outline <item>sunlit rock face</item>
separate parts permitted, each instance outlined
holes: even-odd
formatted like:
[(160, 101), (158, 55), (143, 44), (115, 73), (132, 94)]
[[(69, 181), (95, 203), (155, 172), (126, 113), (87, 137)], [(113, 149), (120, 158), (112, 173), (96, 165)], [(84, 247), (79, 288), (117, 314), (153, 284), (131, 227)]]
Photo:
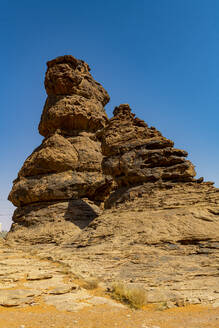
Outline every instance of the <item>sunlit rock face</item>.
[(73, 135), (81, 131), (85, 131), (94, 132), (103, 127), (104, 127), (108, 120), (105, 112), (104, 107), (109, 101), (109, 96), (105, 89), (97, 82), (93, 78), (90, 73), (90, 68), (84, 61), (78, 60), (72, 56), (62, 56), (64, 57), (59, 57), (47, 63), (48, 66), (45, 78), (45, 88), (48, 95), (44, 108), (39, 126), (39, 133), (45, 137), (53, 133), (58, 129), (63, 135)]
[[(13, 217), (13, 224), (7, 239), (18, 242), (37, 243), (62, 243), (74, 241), (78, 244), (93, 240), (104, 240), (108, 229), (116, 239), (117, 232), (129, 240), (135, 233), (134, 223), (127, 218), (126, 231), (119, 217), (119, 208), (143, 211), (145, 214), (142, 223), (142, 232), (148, 218), (156, 217), (157, 222), (167, 216), (175, 220), (176, 208), (180, 217), (191, 217), (190, 226), (195, 218), (200, 215), (215, 223), (219, 213), (218, 205), (219, 199), (218, 189), (214, 188), (211, 183), (196, 178), (193, 164), (188, 160), (186, 151), (174, 148), (174, 142), (164, 137), (157, 129), (148, 125), (133, 114), (128, 104), (122, 104), (114, 109), (114, 116), (109, 120), (104, 109), (110, 98), (105, 89), (92, 78), (88, 64), (69, 55), (60, 57), (48, 62), (45, 80), (45, 89), (48, 94), (39, 125), (39, 132), (44, 138), (41, 145), (27, 158), (19, 172), (8, 198), (17, 207)], [(112, 210), (112, 221), (104, 214)], [(186, 239), (186, 233), (178, 232), (182, 239)], [(170, 233), (169, 237), (164, 232), (164, 239), (172, 238)], [(157, 217), (153, 211), (159, 211)], [(144, 236), (149, 241), (149, 234)], [(178, 234), (174, 231), (174, 236)]]
[[(37, 228), (38, 224), (46, 226), (49, 221), (54, 226), (63, 221), (63, 228), (68, 223), (68, 236), (72, 236), (85, 226), (101, 212), (102, 203), (110, 191), (113, 181), (112, 177), (103, 173), (102, 168), (102, 156), (101, 143), (95, 134), (107, 124), (108, 119), (104, 109), (110, 98), (105, 89), (91, 77), (89, 66), (83, 61), (70, 56), (63, 56), (48, 62), (45, 80), (45, 88), (48, 95), (44, 107), (39, 126), (39, 131), (45, 138), (40, 146), (36, 148), (24, 163), (9, 195), (9, 200), (18, 208), (15, 212), (13, 218), (12, 235), (22, 230), (22, 227)], [(53, 241), (46, 229), (44, 235), (39, 235), (39, 241)], [(51, 234), (56, 234), (55, 228)]]

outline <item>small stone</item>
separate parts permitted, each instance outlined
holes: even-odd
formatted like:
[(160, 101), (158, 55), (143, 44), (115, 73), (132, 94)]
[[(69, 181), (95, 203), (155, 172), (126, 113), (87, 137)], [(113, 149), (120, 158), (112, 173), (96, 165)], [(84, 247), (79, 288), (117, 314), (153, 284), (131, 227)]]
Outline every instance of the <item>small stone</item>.
[(54, 276), (53, 275), (45, 273), (35, 273), (31, 274), (32, 273), (28, 274), (26, 279), (31, 281), (35, 280), (39, 280), (50, 279)]
[(50, 294), (58, 295), (65, 294), (72, 290), (72, 287), (67, 285), (62, 285), (64, 286), (59, 286), (53, 289), (48, 291), (49, 295)]

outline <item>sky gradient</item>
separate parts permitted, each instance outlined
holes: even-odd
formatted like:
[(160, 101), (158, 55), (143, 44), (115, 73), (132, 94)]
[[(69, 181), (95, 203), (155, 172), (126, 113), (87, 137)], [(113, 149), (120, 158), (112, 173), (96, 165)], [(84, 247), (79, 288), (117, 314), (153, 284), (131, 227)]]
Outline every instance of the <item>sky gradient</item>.
[(47, 61), (60, 55), (69, 54), (86, 61), (91, 66), (91, 73), (98, 82), (102, 83), (112, 99), (106, 107), (107, 115), (111, 117), (114, 106), (128, 102), (136, 115), (161, 131), (164, 136), (175, 141), (175, 147), (188, 150), (190, 159), (196, 167), (197, 177), (204, 176), (206, 181), (215, 181), (215, 185), (219, 188), (219, 172), (218, 168), (219, 158), (219, 131), (218, 127), (219, 113), (219, 88), (219, 0), (140, 0), (136, 1), (126, 0), (99, 1), (95, 0), (73, 1), (52, 1), (0, 0), (0, 40), (2, 48), (0, 53), (1, 67), (1, 96), (0, 145), (1, 149), (0, 172), (0, 221), (5, 229), (10, 228), (13, 206), (6, 200), (13, 181), (27, 156), (41, 143), (42, 139), (38, 132), (38, 125), (46, 96), (43, 84)]

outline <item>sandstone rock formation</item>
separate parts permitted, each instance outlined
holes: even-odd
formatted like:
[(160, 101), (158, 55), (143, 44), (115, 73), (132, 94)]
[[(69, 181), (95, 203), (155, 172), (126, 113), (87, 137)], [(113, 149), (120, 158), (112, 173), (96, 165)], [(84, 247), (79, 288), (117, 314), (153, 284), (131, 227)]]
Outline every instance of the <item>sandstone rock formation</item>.
[[(72, 235), (85, 226), (100, 213), (100, 205), (112, 184), (112, 177), (104, 174), (102, 170), (102, 159), (101, 144), (96, 135), (96, 131), (104, 127), (108, 121), (104, 106), (109, 100), (109, 96), (102, 86), (93, 79), (89, 72), (89, 67), (86, 63), (71, 56), (63, 56), (47, 63), (48, 68), (45, 79), (45, 87), (48, 95), (39, 126), (39, 131), (45, 138), (40, 146), (28, 157), (20, 171), (8, 199), (17, 207), (13, 217), (14, 222), (12, 229), (13, 233), (21, 228), (32, 228), (38, 233), (37, 242), (44, 242), (60, 240), (65, 233)], [(25, 241), (25, 233), (17, 238)], [(43, 232), (38, 232), (42, 224)], [(31, 243), (35, 241), (32, 237)]]
[(53, 256), (59, 258), (61, 251), (74, 272), (91, 274), (107, 281), (117, 279), (143, 284), (152, 299), (157, 299), (156, 293), (161, 290), (160, 301), (187, 300), (193, 303), (219, 301), (219, 271), (219, 189), (215, 188), (211, 182), (204, 182), (203, 178), (195, 179), (196, 174), (192, 163), (186, 159), (187, 151), (174, 148), (174, 143), (162, 136), (160, 132), (135, 116), (127, 103), (115, 108), (113, 117), (109, 121), (103, 108), (109, 100), (109, 96), (102, 86), (93, 79), (89, 72), (89, 67), (86, 63), (71, 56), (63, 56), (49, 62), (45, 80), (45, 87), (48, 95), (39, 126), (39, 131), (45, 138), (40, 146), (28, 157), (14, 182), (9, 198), (17, 208), (13, 217), (13, 224), (6, 240), (31, 244), (48, 243), (63, 244)]
[(100, 215), (103, 209), (111, 208), (131, 200), (142, 201), (146, 210), (198, 205), (206, 207), (211, 205), (210, 215), (217, 215), (218, 197), (218, 190), (212, 187), (211, 183), (203, 183), (202, 179), (196, 180), (194, 167), (190, 161), (186, 160), (187, 152), (183, 150), (173, 148), (174, 143), (165, 137), (153, 127), (149, 128), (145, 122), (135, 117), (127, 103), (115, 108), (113, 118), (108, 120), (104, 107), (109, 100), (109, 96), (102, 86), (94, 80), (90, 73), (90, 68), (85, 62), (68, 55), (57, 58), (47, 63), (47, 70), (45, 78), (45, 86), (48, 97), (44, 107), (39, 126), (39, 131), (45, 138), (40, 146), (34, 150), (24, 163), (13, 186), (9, 199), (17, 208), (13, 217), (14, 223), (8, 238), (20, 240), (26, 240), (31, 243), (40, 242), (57, 242), (66, 241), (75, 236), (82, 230), (96, 217)]
[(114, 116), (109, 122), (107, 126), (101, 131), (102, 143), (102, 149), (104, 157), (102, 165), (104, 173), (113, 177), (119, 189), (115, 193), (111, 194), (108, 201), (116, 195), (120, 198), (122, 193), (121, 187), (130, 187), (147, 183), (153, 183), (154, 187), (158, 181), (160, 183), (170, 181), (174, 183), (195, 181), (194, 176), (196, 175), (193, 164), (185, 159), (187, 152), (182, 150), (173, 148), (174, 143), (162, 136), (160, 132), (153, 127), (149, 128), (145, 122), (135, 117), (127, 103), (115, 108), (114, 112)]
[(79, 235), (72, 240), (71, 258), (67, 261), (74, 271), (80, 268), (80, 272), (86, 272), (87, 267), (93, 275), (109, 281), (124, 281), (144, 287), (148, 294), (148, 302), (172, 302), (172, 304), (201, 303), (207, 303), (218, 304), (219, 280), (219, 189), (214, 188), (212, 182), (203, 182), (203, 178), (196, 180), (194, 166), (184, 158), (188, 155), (185, 151), (173, 148), (173, 142), (165, 138), (154, 128), (150, 128), (132, 114), (128, 105), (121, 105), (114, 110), (114, 116), (105, 127), (99, 133), (102, 143), (103, 160), (102, 165), (104, 173), (112, 176), (116, 186), (105, 201), (105, 211), (91, 222)]

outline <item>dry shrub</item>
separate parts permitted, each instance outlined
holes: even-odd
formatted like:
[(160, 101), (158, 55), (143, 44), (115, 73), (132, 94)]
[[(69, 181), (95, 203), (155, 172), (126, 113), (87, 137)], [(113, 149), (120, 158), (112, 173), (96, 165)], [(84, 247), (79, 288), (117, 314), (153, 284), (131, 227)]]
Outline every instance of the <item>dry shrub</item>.
[(86, 290), (91, 290), (99, 288), (98, 287), (98, 283), (97, 279), (89, 279), (91, 280), (86, 280), (84, 284), (83, 283), (83, 288), (88, 289)]
[(112, 286), (112, 297), (117, 300), (123, 303), (127, 304), (131, 307), (132, 307), (136, 309), (140, 309), (146, 302), (146, 293), (144, 289), (136, 287), (129, 287), (124, 285), (126, 284), (122, 283), (114, 283)]

